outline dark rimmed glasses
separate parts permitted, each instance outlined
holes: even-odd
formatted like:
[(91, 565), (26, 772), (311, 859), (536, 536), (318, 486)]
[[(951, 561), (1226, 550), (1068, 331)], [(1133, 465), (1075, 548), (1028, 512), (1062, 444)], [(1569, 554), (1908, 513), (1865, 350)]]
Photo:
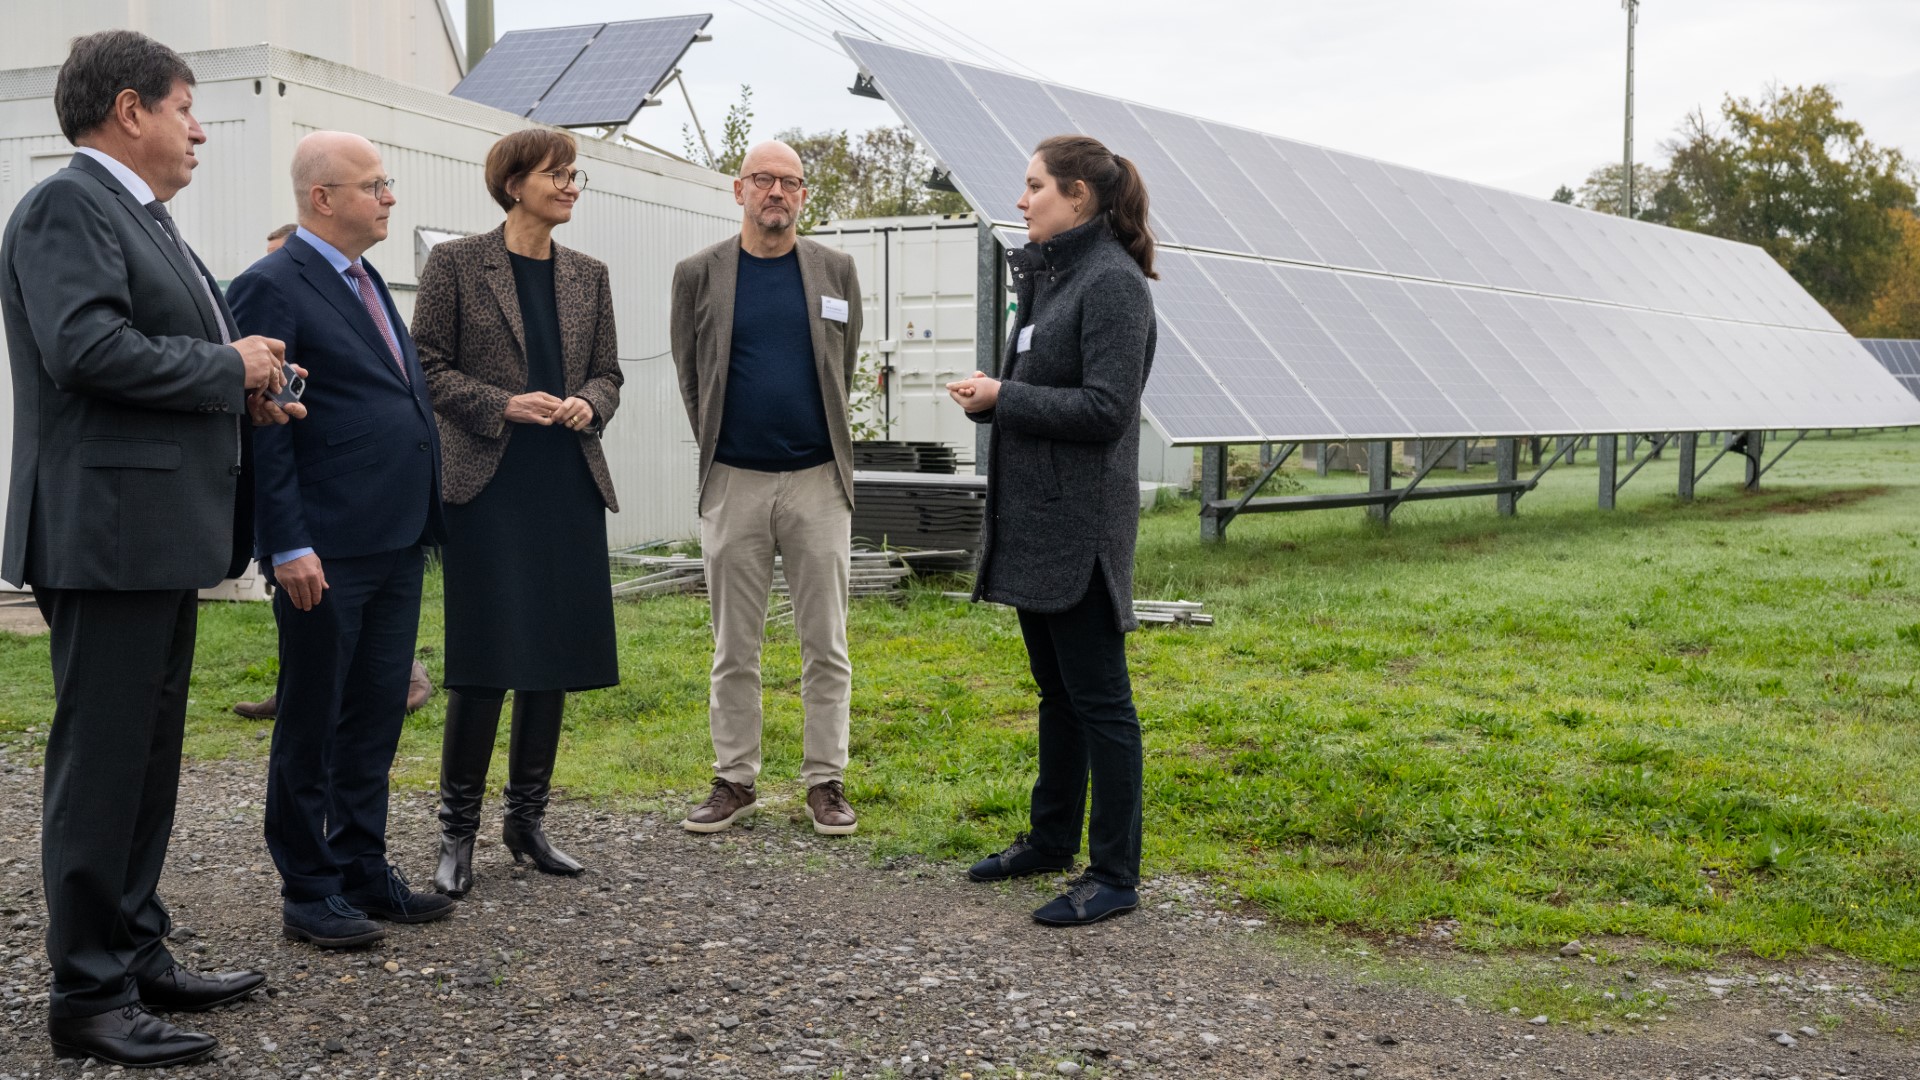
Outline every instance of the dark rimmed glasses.
[(756, 188), (763, 191), (770, 190), (777, 181), (784, 193), (794, 194), (805, 186), (804, 177), (783, 176), (762, 172), (756, 172), (747, 177)]
[(571, 184), (582, 190), (586, 189), (588, 182), (588, 175), (584, 170), (565, 168), (559, 168), (541, 174), (550, 178), (557, 190), (563, 190)]

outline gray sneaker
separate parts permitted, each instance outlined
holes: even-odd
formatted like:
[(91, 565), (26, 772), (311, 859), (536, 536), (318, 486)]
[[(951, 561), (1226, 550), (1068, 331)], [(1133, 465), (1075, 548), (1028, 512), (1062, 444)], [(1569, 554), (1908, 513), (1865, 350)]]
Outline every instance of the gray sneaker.
[(713, 833), (726, 830), (739, 820), (753, 813), (758, 805), (753, 785), (741, 785), (716, 777), (712, 782), (712, 789), (706, 801), (694, 810), (682, 821), (684, 830), (697, 833)]

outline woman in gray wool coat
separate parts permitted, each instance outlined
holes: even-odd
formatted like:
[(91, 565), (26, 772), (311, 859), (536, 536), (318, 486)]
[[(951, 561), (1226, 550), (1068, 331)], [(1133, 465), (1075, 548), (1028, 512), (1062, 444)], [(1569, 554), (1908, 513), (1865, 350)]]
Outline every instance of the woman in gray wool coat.
[(999, 380), (977, 372), (947, 389), (975, 422), (994, 424), (976, 597), (1016, 607), (1039, 696), (1038, 775), (1031, 798), (1030, 832), (970, 868), (972, 880), (990, 881), (1069, 869), (1078, 851), (1090, 776), (1089, 869), (1033, 916), (1048, 925), (1084, 925), (1137, 907), (1142, 823), (1142, 741), (1126, 665), (1124, 633), (1138, 627), (1132, 611), (1131, 581), (1138, 512), (1137, 463), (1141, 394), (1155, 353), (1156, 327), (1149, 287), (1155, 246), (1147, 225), (1148, 196), (1136, 167), (1092, 138), (1068, 135), (1042, 141), (1029, 163), (1019, 207), (1028, 223), (1030, 243), (1009, 255), (1019, 305)]

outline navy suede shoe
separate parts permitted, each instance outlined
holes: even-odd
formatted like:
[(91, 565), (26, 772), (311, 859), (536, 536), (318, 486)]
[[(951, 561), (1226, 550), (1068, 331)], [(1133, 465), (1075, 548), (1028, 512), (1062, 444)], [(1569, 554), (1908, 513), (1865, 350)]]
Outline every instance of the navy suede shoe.
[(1034, 919), (1043, 924), (1061, 926), (1087, 925), (1112, 916), (1132, 911), (1139, 905), (1137, 890), (1117, 888), (1083, 875), (1070, 883), (1066, 893), (1033, 912)]
[(308, 942), (322, 948), (332, 949), (349, 948), (374, 942), (384, 937), (385, 931), (339, 896), (335, 895), (312, 901), (283, 900), (283, 932), (289, 939)]
[(384, 879), (373, 881), (347, 892), (344, 899), (374, 919), (403, 923), (420, 923), (437, 920), (452, 914), (456, 901), (450, 896), (434, 892), (414, 892), (402, 874), (395, 868), (389, 865)]
[(1027, 842), (1027, 834), (1021, 833), (1009, 847), (974, 864), (968, 871), (969, 879), (978, 882), (1007, 880), (1036, 874), (1063, 871), (1071, 868), (1073, 861), (1072, 856), (1055, 856), (1043, 854)]

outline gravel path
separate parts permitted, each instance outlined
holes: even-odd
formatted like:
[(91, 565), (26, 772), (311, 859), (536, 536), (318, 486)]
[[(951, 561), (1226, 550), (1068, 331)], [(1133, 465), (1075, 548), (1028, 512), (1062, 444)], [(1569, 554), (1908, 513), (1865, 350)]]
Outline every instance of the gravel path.
[[(260, 838), (263, 762), (204, 762), (187, 768), (164, 892), (179, 922), (175, 952), (192, 967), (265, 969), (269, 990), (239, 1005), (192, 1019), (223, 1042), (216, 1058), (172, 1073), (200, 1077), (836, 1077), (1471, 1077), (1498, 1080), (1562, 1076), (1619, 1079), (1920, 1077), (1920, 1046), (1893, 1031), (1906, 1023), (1906, 1005), (1874, 1001), (1854, 988), (1869, 976), (1832, 964), (1764, 979), (1642, 975), (1641, 983), (1670, 995), (1661, 1017), (1615, 1029), (1492, 1013), (1415, 990), (1368, 983), (1275, 946), (1274, 929), (1214, 906), (1203, 884), (1149, 881), (1138, 914), (1068, 932), (1033, 925), (1026, 913), (1043, 898), (1030, 887), (968, 885), (956, 866), (917, 863), (877, 866), (862, 843), (813, 836), (793, 799), (771, 802), (753, 827), (693, 838), (660, 814), (622, 814), (579, 803), (555, 807), (554, 838), (593, 869), (575, 881), (516, 871), (501, 846), (484, 842), (475, 861), (480, 884), (453, 920), (398, 928), (369, 950), (327, 954), (280, 938), (276, 879)], [(0, 751), (0, 1079), (80, 1075), (80, 1065), (54, 1062), (45, 1043), (44, 912), (38, 890), (38, 774), (16, 743)], [(434, 825), (430, 800), (408, 794), (393, 809), (394, 850), (416, 882), (427, 879)]]

